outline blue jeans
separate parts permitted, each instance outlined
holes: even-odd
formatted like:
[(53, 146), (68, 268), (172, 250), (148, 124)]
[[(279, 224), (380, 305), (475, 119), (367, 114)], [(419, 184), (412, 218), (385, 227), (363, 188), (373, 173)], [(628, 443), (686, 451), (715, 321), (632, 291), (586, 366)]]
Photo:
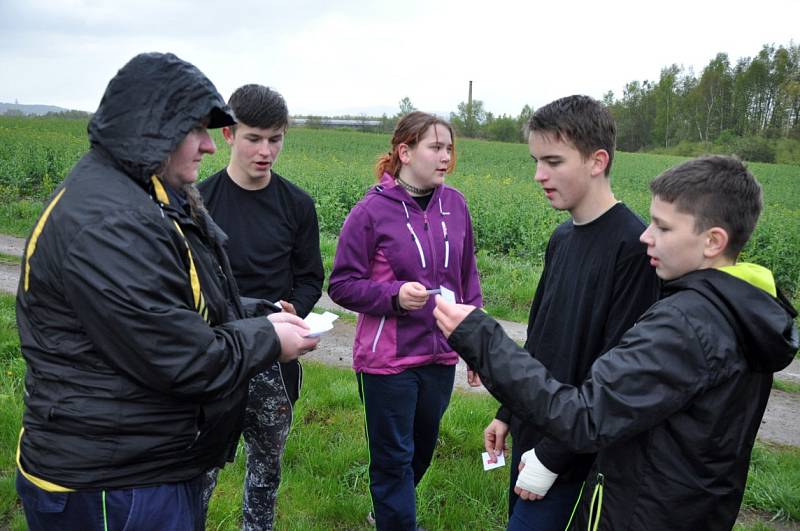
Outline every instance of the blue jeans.
[(577, 483), (555, 483), (549, 490), (546, 496), (539, 500), (531, 501), (517, 499), (513, 506), (513, 510), (507, 527), (507, 531), (562, 531), (566, 529), (578, 499), (583, 482)]
[(49, 492), (39, 488), (18, 472), (16, 480), (16, 488), (22, 503), (30, 531), (96, 531), (111, 530), (142, 531), (202, 531), (205, 525), (201, 498), (202, 481), (200, 477), (186, 482), (145, 487), (99, 491)]
[(369, 471), (370, 488), (377, 530), (416, 530), (415, 488), (430, 465), (438, 435), (440, 421), (449, 403), (455, 375), (455, 366), (429, 365), (407, 369), (395, 375), (374, 375), (363, 373), (358, 374), (359, 389), (365, 411), (370, 459)]

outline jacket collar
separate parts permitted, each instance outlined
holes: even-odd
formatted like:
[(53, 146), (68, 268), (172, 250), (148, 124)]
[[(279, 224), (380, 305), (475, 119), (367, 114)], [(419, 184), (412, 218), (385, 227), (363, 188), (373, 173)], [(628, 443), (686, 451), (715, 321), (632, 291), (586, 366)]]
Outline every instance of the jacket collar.
[[(413, 205), (413, 208), (420, 208), (414, 199), (403, 187), (396, 184), (394, 176), (388, 173), (384, 172), (377, 186), (373, 187), (370, 193), (376, 193), (388, 198), (401, 202), (406, 205)], [(442, 201), (443, 191), (446, 187), (445, 183), (437, 186), (434, 190), (429, 204), (429, 208), (437, 208), (444, 215), (449, 215)]]

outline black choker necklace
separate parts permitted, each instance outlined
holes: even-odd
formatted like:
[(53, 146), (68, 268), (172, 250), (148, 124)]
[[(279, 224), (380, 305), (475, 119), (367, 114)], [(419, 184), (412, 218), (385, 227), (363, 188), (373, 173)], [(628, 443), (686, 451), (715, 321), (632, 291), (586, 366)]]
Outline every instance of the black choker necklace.
[(395, 182), (402, 187), (411, 194), (415, 194), (423, 196), (433, 193), (434, 188), (425, 189), (416, 187), (406, 182), (400, 178), (396, 177)]

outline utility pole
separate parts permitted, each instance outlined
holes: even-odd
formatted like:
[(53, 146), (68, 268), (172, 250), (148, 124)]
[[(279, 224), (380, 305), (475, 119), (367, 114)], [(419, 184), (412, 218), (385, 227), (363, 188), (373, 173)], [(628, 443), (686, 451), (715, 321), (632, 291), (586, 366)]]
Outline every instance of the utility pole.
[(472, 80), (470, 80), (469, 85), (467, 107), (467, 115), (466, 126), (469, 136), (472, 136), (474, 132), (474, 119), (472, 97)]

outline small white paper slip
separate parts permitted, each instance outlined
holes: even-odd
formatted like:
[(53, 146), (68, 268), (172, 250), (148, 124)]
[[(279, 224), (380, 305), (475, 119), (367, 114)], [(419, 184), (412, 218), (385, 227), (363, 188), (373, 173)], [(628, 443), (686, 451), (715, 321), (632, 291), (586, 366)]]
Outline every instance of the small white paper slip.
[(489, 463), (489, 456), (488, 452), (483, 452), (482, 455), (483, 466), (485, 471), (504, 466), (505, 464), (505, 459), (502, 453), (497, 456), (497, 463)]
[(440, 288), (440, 294), (444, 299), (447, 303), (456, 304), (455, 293), (451, 290), (442, 285)]
[(333, 323), (339, 316), (333, 313), (325, 311), (323, 314), (313, 313), (308, 314), (304, 321), (308, 326), (310, 330), (304, 337), (317, 337), (330, 330), (333, 328)]

